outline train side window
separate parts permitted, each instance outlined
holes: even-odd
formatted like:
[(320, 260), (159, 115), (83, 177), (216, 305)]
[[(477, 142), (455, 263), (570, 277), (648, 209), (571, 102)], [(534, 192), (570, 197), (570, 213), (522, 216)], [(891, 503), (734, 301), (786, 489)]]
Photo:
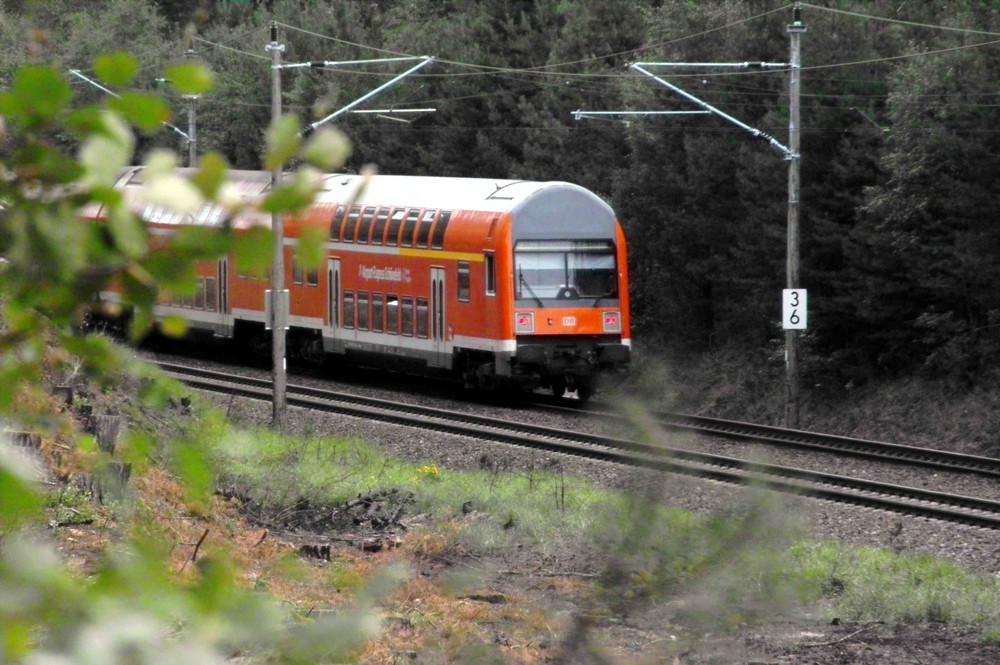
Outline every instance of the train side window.
[(411, 247), (413, 243), (413, 237), (416, 226), (420, 216), (420, 209), (412, 209), (408, 211), (402, 233), (400, 245), (403, 247)]
[(416, 335), (420, 338), (428, 338), (428, 318), (429, 310), (427, 298), (416, 298)]
[(308, 286), (314, 287), (318, 286), (318, 268), (310, 268), (306, 270), (306, 282)]
[(365, 208), (361, 218), (358, 235), (357, 242), (367, 244), (368, 242), (368, 237), (371, 230), (372, 223), (375, 213), (375, 207), (370, 207)]
[(397, 209), (392, 215), (386, 240), (386, 245), (395, 246), (398, 244), (398, 238), (400, 227), (406, 214), (405, 209)]
[(214, 312), (217, 308), (217, 301), (216, 278), (212, 277), (206, 278), (205, 301), (205, 308), (207, 311)]
[(354, 240), (358, 225), (361, 212), (361, 207), (356, 205), (351, 207), (350, 211), (346, 217), (346, 221), (343, 240), (349, 243), (354, 242)]
[(384, 311), (383, 294), (379, 293), (373, 293), (371, 304), (372, 308), (371, 315), (371, 331), (381, 333), (384, 329)]
[(419, 248), (427, 248), (433, 222), (436, 215), (437, 210), (426, 210), (421, 217), (418, 231), (416, 245)]
[(336, 208), (331, 220), (329, 238), (332, 241), (339, 241), (341, 234), (341, 227), (346, 211), (346, 205), (338, 205)]
[(451, 211), (443, 211), (440, 216), (434, 228), (431, 243), (433, 249), (442, 249), (445, 234), (451, 215)]
[(303, 270), (301, 265), (299, 265), (297, 261), (293, 258), (292, 265), (292, 280), (294, 285), (303, 285)]
[(399, 307), (399, 297), (393, 294), (388, 294), (386, 304), (386, 333), (394, 335), (398, 333)]
[(405, 295), (402, 300), (401, 315), (401, 335), (413, 337), (414, 319), (413, 313), (414, 305), (413, 298)]
[(495, 258), (494, 254), (488, 253), (484, 255), (485, 290), (485, 294), (491, 296), (496, 294), (496, 279)]
[(208, 225), (213, 226), (217, 225), (221, 217), (221, 207), (211, 202), (207, 202), (201, 206), (193, 217), (189, 216), (190, 223), (197, 225), (204, 226)]
[(354, 292), (345, 290), (343, 294), (343, 327), (347, 329), (353, 329), (355, 325), (355, 314), (354, 303), (355, 299)]
[(204, 278), (199, 278), (198, 285), (194, 297), (194, 308), (202, 311), (205, 307), (205, 282)]
[(469, 261), (458, 261), (457, 282), (457, 297), (460, 302), (470, 302), (470, 265)]
[(369, 303), (369, 294), (366, 292), (358, 292), (357, 297), (357, 328), (360, 330), (368, 330), (369, 324), (369, 311), (368, 307)]
[(375, 218), (375, 223), (373, 228), (371, 242), (379, 245), (383, 244), (386, 226), (388, 221), (390, 209), (386, 207), (380, 207)]

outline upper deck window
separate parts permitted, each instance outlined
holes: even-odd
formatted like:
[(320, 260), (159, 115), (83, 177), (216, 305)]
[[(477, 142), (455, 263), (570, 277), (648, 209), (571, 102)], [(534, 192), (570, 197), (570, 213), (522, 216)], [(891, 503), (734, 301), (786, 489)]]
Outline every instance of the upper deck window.
[(403, 247), (411, 247), (413, 243), (414, 230), (420, 217), (420, 209), (410, 209), (407, 214), (401, 237), (400, 245)]
[(343, 240), (345, 242), (354, 242), (355, 235), (358, 227), (361, 210), (361, 206), (353, 206), (350, 210), (345, 221)]
[(367, 243), (373, 220), (375, 213), (375, 207), (369, 206), (364, 209), (361, 219), (357, 240), (358, 243)]
[(331, 241), (339, 241), (342, 221), (346, 212), (346, 206), (342, 205), (338, 205), (336, 208), (330, 223), (330, 233), (329, 237)]
[(419, 248), (427, 248), (432, 225), (437, 211), (433, 210), (426, 210), (421, 217), (417, 235), (416, 246)]
[(387, 224), (389, 215), (389, 208), (385, 207), (381, 207), (378, 211), (373, 228), (371, 242), (378, 245), (383, 244), (383, 238)]
[(398, 238), (400, 226), (401, 225), (406, 214), (405, 209), (396, 209), (392, 215), (389, 225), (386, 241), (386, 245), (395, 246), (398, 244)]
[(218, 225), (222, 217), (222, 207), (212, 202), (205, 202), (199, 209), (195, 215), (193, 223), (199, 225)]
[(442, 212), (434, 228), (431, 243), (433, 249), (442, 249), (445, 232), (451, 217), (451, 211), (442, 211)]

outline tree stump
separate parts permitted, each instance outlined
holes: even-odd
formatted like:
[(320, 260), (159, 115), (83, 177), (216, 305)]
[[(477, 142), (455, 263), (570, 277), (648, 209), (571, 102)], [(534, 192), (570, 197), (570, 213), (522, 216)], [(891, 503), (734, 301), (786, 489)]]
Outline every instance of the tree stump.
[(92, 422), (93, 432), (97, 441), (99, 448), (110, 455), (114, 454), (118, 438), (124, 429), (126, 424), (125, 417), (116, 415), (98, 415), (93, 417)]

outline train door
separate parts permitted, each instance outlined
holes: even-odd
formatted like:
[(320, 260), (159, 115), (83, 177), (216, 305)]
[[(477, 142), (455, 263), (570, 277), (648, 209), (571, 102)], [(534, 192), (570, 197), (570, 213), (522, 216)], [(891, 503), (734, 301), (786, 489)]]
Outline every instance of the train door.
[(327, 318), (328, 329), (326, 336), (330, 341), (324, 345), (326, 351), (339, 352), (343, 350), (337, 341), (342, 339), (341, 322), (341, 259), (328, 259), (327, 284)]
[(218, 287), (218, 304), (219, 320), (221, 324), (220, 328), (216, 332), (226, 337), (231, 337), (233, 333), (233, 327), (232, 318), (229, 309), (228, 272), (228, 258), (224, 257), (218, 261), (217, 273)]
[(445, 271), (443, 267), (431, 267), (431, 330), (433, 353), (431, 364), (440, 367), (447, 367), (447, 339), (445, 301), (446, 292), (445, 279)]

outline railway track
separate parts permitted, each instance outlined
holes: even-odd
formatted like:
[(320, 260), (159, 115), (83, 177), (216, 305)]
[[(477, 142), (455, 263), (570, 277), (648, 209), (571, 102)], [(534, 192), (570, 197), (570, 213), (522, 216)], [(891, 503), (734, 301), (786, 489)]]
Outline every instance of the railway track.
[[(653, 414), (660, 426), (671, 431), (688, 431), (731, 439), (767, 443), (782, 447), (858, 457), (876, 461), (901, 463), (946, 471), (973, 473), (987, 477), (1000, 478), (1000, 459), (957, 453), (941, 450), (854, 438), (706, 417), (659, 411)], [(540, 402), (537, 406), (549, 410), (562, 412), (569, 411), (603, 419), (627, 421), (622, 415), (606, 409), (587, 409), (557, 406), (549, 402)]]
[[(549, 452), (574, 455), (637, 467), (698, 477), (732, 484), (760, 486), (779, 491), (886, 510), (898, 513), (1000, 530), (1000, 502), (966, 496), (834, 475), (790, 467), (749, 462), (740, 459), (650, 444), (643, 442), (539, 426), (416, 405), (365, 397), (298, 385), (287, 385), (287, 400), (289, 405), (405, 425), (434, 431), (502, 442)], [(165, 373), (197, 389), (264, 400), (271, 400), (270, 381), (168, 363), (158, 363)]]

